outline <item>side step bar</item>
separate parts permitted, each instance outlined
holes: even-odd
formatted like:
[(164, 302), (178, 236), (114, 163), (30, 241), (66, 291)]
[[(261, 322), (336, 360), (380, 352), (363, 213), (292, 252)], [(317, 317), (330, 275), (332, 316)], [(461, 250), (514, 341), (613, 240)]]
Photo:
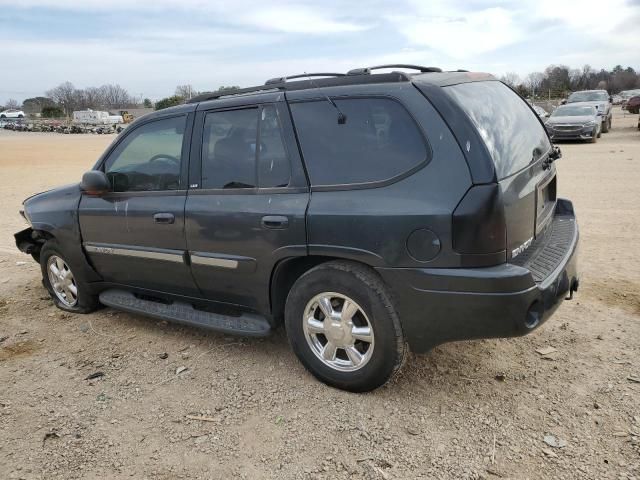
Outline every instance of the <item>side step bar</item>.
[(265, 318), (254, 314), (244, 313), (239, 316), (230, 316), (198, 310), (188, 303), (174, 301), (173, 303), (167, 304), (139, 298), (132, 293), (124, 290), (110, 289), (99, 294), (99, 299), (102, 304), (116, 309), (192, 326), (200, 327), (235, 335), (255, 337), (263, 337), (269, 335), (271, 331), (271, 327)]

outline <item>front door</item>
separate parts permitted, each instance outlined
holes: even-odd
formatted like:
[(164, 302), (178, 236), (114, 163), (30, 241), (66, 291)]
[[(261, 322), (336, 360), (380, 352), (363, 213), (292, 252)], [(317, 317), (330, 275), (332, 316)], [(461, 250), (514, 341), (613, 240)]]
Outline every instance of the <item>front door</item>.
[[(186, 207), (186, 234), (193, 276), (204, 296), (215, 301), (247, 307), (264, 313), (269, 307), (269, 288), (272, 271), (276, 263), (284, 258), (307, 255), (305, 215), (309, 194), (286, 104), (276, 101), (235, 108), (231, 100), (219, 106), (217, 110), (198, 111), (194, 128), (192, 158), (199, 157), (201, 168), (197, 175), (197, 187), (189, 191)], [(276, 97), (272, 94), (260, 97), (265, 101)]]
[(134, 287), (179, 294), (192, 295), (198, 292), (190, 272), (186, 257), (186, 242), (184, 232), (184, 211), (187, 187), (188, 151), (191, 116), (185, 114), (151, 120), (126, 131), (100, 165), (112, 184), (112, 191), (100, 197), (83, 194), (79, 208), (79, 219), (84, 248), (95, 268), (105, 281)]

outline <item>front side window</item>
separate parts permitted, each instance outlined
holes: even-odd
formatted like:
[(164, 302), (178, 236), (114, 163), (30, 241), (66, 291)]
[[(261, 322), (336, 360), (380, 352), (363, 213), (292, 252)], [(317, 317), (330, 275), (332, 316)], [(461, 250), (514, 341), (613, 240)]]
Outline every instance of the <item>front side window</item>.
[(392, 179), (425, 162), (427, 158), (427, 145), (417, 126), (404, 107), (394, 100), (382, 98), (333, 99), (339, 109), (346, 117), (346, 122), (339, 124), (337, 110), (327, 100), (295, 103), (290, 105), (298, 136), (311, 181), (314, 186), (325, 186), (355, 184), (364, 184)]
[(547, 133), (537, 117), (522, 98), (508, 87), (497, 81), (486, 81), (464, 83), (445, 87), (445, 91), (452, 97), (467, 114), (479, 132), (494, 162), (498, 178), (501, 179), (511, 175), (525, 168), (548, 152), (551, 147)]
[(105, 162), (104, 170), (111, 183), (114, 192), (123, 192), (176, 190), (181, 188), (181, 171), (183, 139), (186, 122), (186, 115), (149, 122), (137, 128), (127, 135), (115, 148)]
[(260, 108), (252, 108), (208, 113), (205, 118), (202, 151), (202, 186), (206, 189), (251, 188), (258, 186), (262, 188), (285, 187), (290, 183), (290, 165), (282, 138), (280, 124), (276, 109), (273, 105), (267, 105)]

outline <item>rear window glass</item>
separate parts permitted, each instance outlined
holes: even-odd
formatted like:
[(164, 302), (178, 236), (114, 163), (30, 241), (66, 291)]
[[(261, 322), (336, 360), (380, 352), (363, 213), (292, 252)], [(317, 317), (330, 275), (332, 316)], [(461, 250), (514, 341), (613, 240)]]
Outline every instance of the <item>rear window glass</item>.
[(338, 111), (326, 100), (290, 104), (302, 151), (313, 186), (324, 186), (369, 183), (391, 179), (423, 163), (427, 158), (427, 149), (424, 138), (408, 113), (398, 102), (389, 99), (371, 98), (333, 99), (341, 112), (346, 115), (346, 123), (338, 124)]
[(468, 115), (480, 133), (494, 161), (498, 178), (504, 178), (517, 172), (531, 164), (547, 153), (551, 146), (547, 135), (537, 116), (517, 94), (500, 82), (493, 81), (489, 82), (471, 82), (444, 88), (459, 104)]

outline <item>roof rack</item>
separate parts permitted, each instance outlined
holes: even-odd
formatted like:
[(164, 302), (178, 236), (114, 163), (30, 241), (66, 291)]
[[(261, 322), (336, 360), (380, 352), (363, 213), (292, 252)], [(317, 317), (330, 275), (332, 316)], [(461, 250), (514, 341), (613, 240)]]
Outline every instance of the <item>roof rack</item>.
[(288, 76), (281, 77), (277, 77), (270, 79), (265, 82), (265, 85), (269, 85), (285, 83), (288, 80), (301, 78), (318, 77), (341, 77), (346, 75), (343, 73), (302, 73), (304, 74), (299, 74)]
[(262, 92), (270, 92), (284, 90), (284, 86), (274, 84), (272, 85), (262, 85), (254, 87), (241, 88), (237, 89), (218, 92), (210, 92), (204, 93), (190, 99), (187, 103), (199, 103), (205, 101), (212, 100), (227, 96), (237, 96)]
[(442, 72), (442, 69), (435, 67), (428, 67), (416, 65), (406, 64), (387, 64), (378, 66), (359, 68), (353, 69), (347, 72), (347, 75), (366, 75), (371, 74), (371, 71), (380, 69), (395, 68), (400, 68), (416, 70), (420, 71), (421, 73), (434, 72)]
[[(339, 73), (307, 73), (269, 79), (264, 85), (225, 91), (204, 93), (190, 99), (187, 103), (197, 103), (227, 97), (281, 91), (290, 91), (311, 88), (361, 84), (397, 82), (408, 81), (412, 78), (406, 72), (396, 71), (371, 75), (372, 70), (392, 68), (403, 68), (417, 70), (423, 73), (430, 72), (442, 72), (441, 68), (401, 64), (390, 64), (350, 70), (347, 74)], [(313, 82), (310, 77), (325, 77)], [(292, 82), (287, 80), (299, 80)]]

